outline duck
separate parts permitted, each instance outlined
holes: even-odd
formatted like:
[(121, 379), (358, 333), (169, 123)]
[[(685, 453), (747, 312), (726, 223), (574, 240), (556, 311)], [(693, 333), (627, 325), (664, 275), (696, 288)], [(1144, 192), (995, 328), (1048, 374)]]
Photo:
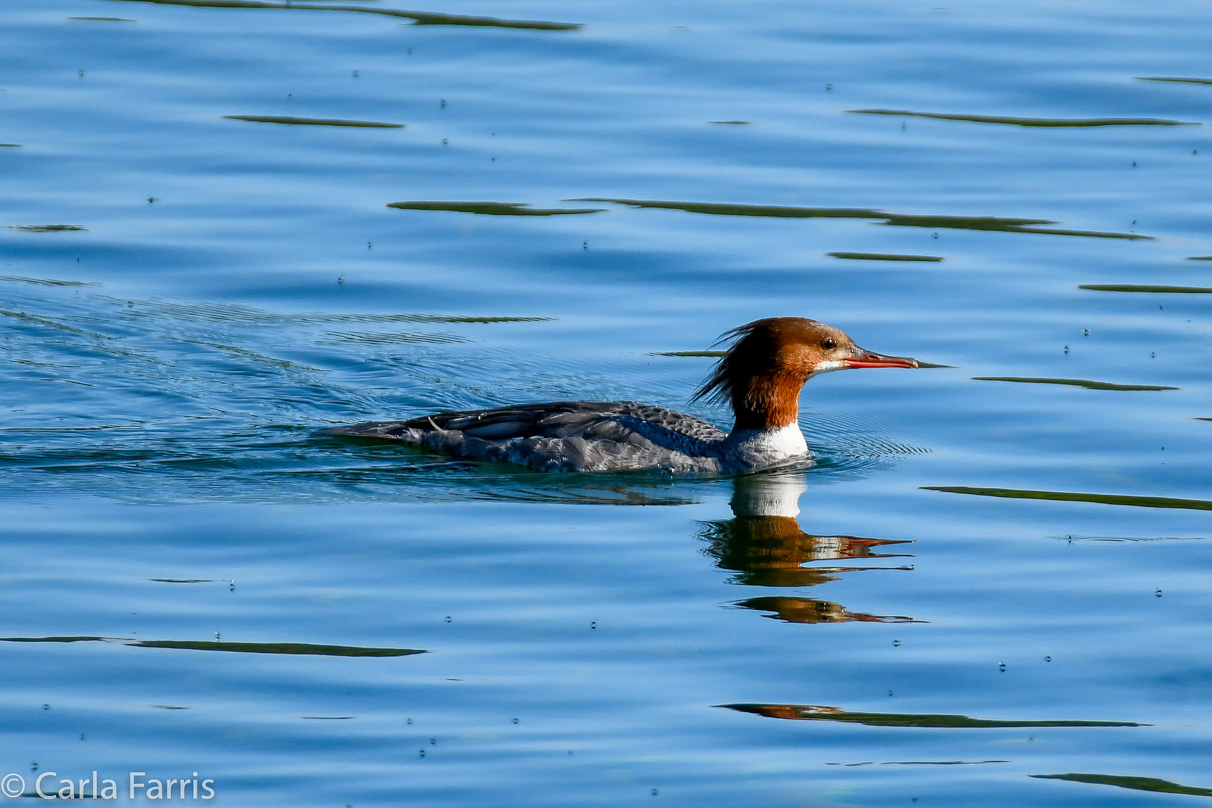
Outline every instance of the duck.
[(864, 349), (840, 329), (803, 317), (770, 317), (727, 330), (716, 343), (729, 345), (691, 400), (730, 404), (735, 421), (728, 433), (697, 417), (660, 407), (629, 401), (570, 401), (518, 404), (477, 410), (428, 414), (400, 421), (373, 421), (326, 429), (324, 435), (410, 444), (457, 458), (515, 464), (546, 472), (606, 472), (648, 470), (677, 475), (739, 475), (796, 464), (811, 464), (812, 455), (798, 423), (799, 398), (803, 385), (815, 376), (848, 368), (918, 368), (915, 359), (878, 354)]

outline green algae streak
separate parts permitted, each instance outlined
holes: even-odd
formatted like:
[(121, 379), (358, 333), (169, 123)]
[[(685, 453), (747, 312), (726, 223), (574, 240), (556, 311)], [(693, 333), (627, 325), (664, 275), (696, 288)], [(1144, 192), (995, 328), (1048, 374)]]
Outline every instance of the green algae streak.
[(886, 727), (961, 728), (1042, 728), (1065, 727), (1131, 727), (1148, 726), (1134, 722), (1065, 720), (1011, 720), (977, 719), (962, 715), (852, 712), (833, 707), (813, 705), (773, 704), (724, 704), (717, 706), (767, 717), (798, 720), (828, 721)]
[(1067, 492), (961, 486), (921, 486), (922, 490), (927, 490), (990, 497), (1091, 503), (1138, 507), (1201, 510), (1212, 510), (1212, 501), (1163, 497)]
[(903, 110), (877, 109), (857, 109), (847, 111), (854, 114), (863, 114), (922, 118), (955, 121), (1009, 125), (1025, 127), (1066, 128), (1078, 128), (1120, 126), (1197, 126), (1199, 123), (1149, 118), (1115, 118), (1059, 119), (1001, 116), (918, 112)]
[(1109, 775), (1082, 773), (1063, 773), (1065, 774), (1029, 775), (1037, 779), (1050, 779), (1093, 784), (1107, 785), (1134, 790), (1200, 796), (1212, 796), (1212, 789), (1187, 786), (1162, 779), (1136, 776)]
[(324, 3), (300, 5), (289, 2), (273, 2), (269, 0), (112, 0), (116, 2), (138, 2), (168, 5), (214, 8), (247, 9), (279, 9), (321, 11), (337, 11), (373, 14), (411, 20), (417, 25), (445, 25), (557, 31), (567, 31), (580, 29), (582, 24), (519, 20), (378, 8)]
[(974, 380), (1007, 382), (1014, 383), (1047, 384), (1058, 385), (1075, 386), (1093, 390), (1120, 391), (1168, 391), (1181, 389), (1170, 386), (1118, 384), (1114, 383), (1077, 379), (1031, 377), (973, 377)]
[(372, 128), (388, 128), (393, 129), (404, 128), (404, 124), (338, 119), (312, 118), (288, 116), (227, 115), (222, 118), (261, 123), (270, 123), (288, 125), (303, 125), (341, 127)]

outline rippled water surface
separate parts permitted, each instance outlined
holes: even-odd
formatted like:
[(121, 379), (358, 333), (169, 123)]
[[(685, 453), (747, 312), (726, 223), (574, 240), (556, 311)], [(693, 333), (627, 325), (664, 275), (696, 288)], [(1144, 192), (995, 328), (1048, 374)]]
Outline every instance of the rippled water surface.
[[(0, 772), (58, 792), (61, 780), (114, 779), (125, 802), (129, 777), (205, 780), (223, 805), (1171, 805), (1212, 795), (1212, 476), (1212, 208), (1208, 201), (1212, 83), (1206, 3), (818, 3), (444, 2), (406, 11), (390, 0), (285, 3), (236, 0), (7, 0), (0, 20), (0, 541)], [(686, 399), (710, 368), (715, 337), (741, 322), (787, 313), (841, 326), (867, 349), (921, 359), (923, 370), (828, 374), (806, 386), (800, 421), (819, 462), (808, 470), (735, 479), (672, 479), (653, 474), (548, 475), (319, 435), (325, 426), (530, 400), (631, 399), (681, 409), (728, 427), (728, 413)]]

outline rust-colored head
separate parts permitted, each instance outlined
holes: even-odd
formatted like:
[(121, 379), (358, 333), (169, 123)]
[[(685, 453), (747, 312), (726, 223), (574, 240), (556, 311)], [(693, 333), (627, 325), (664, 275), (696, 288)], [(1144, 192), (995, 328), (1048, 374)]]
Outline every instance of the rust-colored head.
[(798, 417), (798, 397), (803, 384), (813, 375), (849, 368), (893, 367), (916, 368), (918, 363), (912, 359), (879, 355), (862, 349), (843, 331), (813, 320), (793, 317), (779, 317), (759, 320), (731, 330), (720, 339), (735, 339), (725, 356), (718, 362), (712, 374), (696, 392), (694, 399), (730, 400), (736, 416), (735, 429), (770, 429), (793, 425)]

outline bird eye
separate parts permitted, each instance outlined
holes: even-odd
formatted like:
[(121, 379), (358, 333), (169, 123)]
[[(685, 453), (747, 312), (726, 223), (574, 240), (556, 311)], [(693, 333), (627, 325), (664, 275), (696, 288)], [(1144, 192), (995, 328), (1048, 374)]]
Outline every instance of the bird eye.
[(821, 343), (822, 348), (826, 350), (833, 350), (836, 346), (836, 341), (832, 338), (825, 338)]

